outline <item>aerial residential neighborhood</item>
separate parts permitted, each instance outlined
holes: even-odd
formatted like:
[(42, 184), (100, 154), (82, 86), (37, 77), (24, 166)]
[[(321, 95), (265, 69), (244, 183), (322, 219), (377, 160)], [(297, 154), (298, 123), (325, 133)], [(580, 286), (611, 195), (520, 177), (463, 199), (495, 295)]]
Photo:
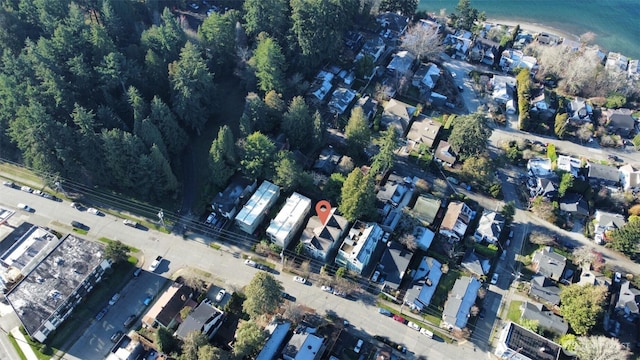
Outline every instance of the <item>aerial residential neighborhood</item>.
[(152, 2), (104, 1), (99, 5), (60, 1), (29, 6), (21, 0), (2, 8), (10, 36), (0, 36), (4, 55), (0, 65), (0, 174), (4, 186), (0, 187), (0, 345), (1, 359), (284, 359), (288, 360), (345, 359), (630, 359), (640, 354), (640, 117), (639, 61), (560, 34), (490, 21), (467, 0), (439, 14), (419, 10), (417, 1), (382, 1), (373, 6), (352, 1), (212, 0)]

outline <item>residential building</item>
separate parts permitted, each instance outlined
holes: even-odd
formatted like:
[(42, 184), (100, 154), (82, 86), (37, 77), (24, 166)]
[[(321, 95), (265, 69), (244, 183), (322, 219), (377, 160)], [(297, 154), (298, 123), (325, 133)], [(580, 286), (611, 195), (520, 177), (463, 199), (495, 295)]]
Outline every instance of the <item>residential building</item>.
[(371, 125), (373, 120), (376, 114), (378, 106), (378, 101), (369, 95), (365, 95), (357, 100), (355, 107), (360, 107), (363, 111), (365, 117)]
[(628, 66), (627, 75), (629, 79), (636, 80), (640, 80), (640, 60), (636, 59), (629, 61)]
[(301, 236), (300, 241), (304, 246), (308, 254), (315, 258), (326, 262), (330, 254), (340, 242), (345, 231), (348, 227), (349, 223), (344, 217), (336, 214), (337, 208), (333, 207), (325, 223), (322, 223), (317, 215), (312, 216), (309, 220), (306, 227)]
[(463, 238), (467, 230), (469, 223), (475, 216), (475, 212), (467, 205), (463, 202), (459, 201), (454, 201), (449, 203), (447, 210), (441, 224), (439, 232), (442, 235), (456, 241)]
[(180, 311), (186, 306), (190, 306), (195, 309), (197, 302), (192, 299), (193, 291), (189, 286), (174, 282), (160, 296), (155, 302), (142, 319), (142, 323), (147, 326), (152, 327), (161, 326), (165, 328), (173, 328), (177, 325), (181, 324), (183, 321), (180, 315)]
[(384, 107), (380, 123), (386, 127), (395, 127), (400, 136), (404, 136), (406, 130), (413, 117), (416, 108), (412, 106), (395, 99), (390, 99)]
[(630, 109), (609, 109), (604, 113), (606, 120), (606, 127), (609, 132), (619, 135), (625, 138), (629, 138), (633, 134), (635, 133), (636, 120), (632, 116), (633, 111)]
[(424, 150), (425, 151), (432, 149), (442, 127), (441, 123), (421, 114), (415, 118), (407, 135), (406, 138), (411, 148), (419, 152)]
[(472, 250), (467, 252), (461, 263), (461, 266), (466, 269), (472, 274), (479, 278), (489, 273), (491, 264), (489, 259), (475, 253), (476, 252)]
[(356, 92), (350, 89), (342, 87), (338, 87), (333, 93), (331, 99), (329, 100), (328, 107), (332, 113), (338, 115), (342, 115), (349, 107), (355, 98), (356, 96)]
[(393, 241), (388, 241), (386, 244), (386, 248), (382, 256), (377, 269), (383, 274), (384, 282), (383, 292), (394, 298), (397, 290), (399, 290), (402, 281), (406, 273), (408, 266), (413, 255), (413, 252), (408, 250), (400, 243)]
[(584, 218), (589, 216), (589, 210), (588, 203), (581, 194), (576, 193), (572, 192), (567, 192), (564, 197), (559, 200), (559, 207), (561, 211), (571, 214), (578, 217)]
[(464, 30), (459, 29), (453, 34), (447, 34), (443, 41), (443, 45), (452, 49), (453, 53), (452, 58), (466, 59), (472, 44), (472, 40), (471, 39), (473, 35), (471, 32)]
[(213, 199), (211, 205), (216, 212), (227, 219), (233, 219), (238, 211), (238, 207), (243, 203), (246, 198), (256, 190), (257, 184), (255, 180), (252, 181), (240, 176), (231, 179), (230, 183), (223, 192), (219, 192)]
[(329, 147), (321, 150), (320, 154), (313, 166), (314, 170), (326, 175), (331, 175), (334, 171), (342, 156), (335, 151), (333, 147)]
[(505, 104), (508, 102), (513, 100), (517, 83), (515, 78), (510, 76), (505, 76), (495, 75), (490, 79), (490, 84), (492, 89), (492, 93), (491, 95), (494, 101), (498, 103)]
[(333, 73), (324, 70), (320, 70), (316, 76), (314, 84), (311, 87), (312, 91), (311, 93), (317, 101), (322, 101), (326, 98), (333, 86), (332, 82), (335, 76)]
[(364, 41), (364, 38), (361, 33), (353, 31), (349, 31), (345, 34), (344, 38), (345, 46), (354, 51), (357, 51), (360, 47)]
[(135, 360), (141, 358), (146, 352), (143, 344), (139, 341), (137, 337), (133, 338), (129, 337), (128, 335), (124, 335), (111, 349), (109, 353), (106, 358), (106, 360)]
[(567, 104), (567, 109), (568, 119), (579, 123), (590, 122), (593, 114), (593, 108), (584, 98), (576, 97)]
[(197, 331), (201, 332), (211, 340), (218, 330), (222, 325), (225, 316), (224, 312), (213, 306), (210, 300), (201, 302), (197, 307), (190, 312), (184, 320), (178, 327), (174, 335), (181, 340), (186, 338), (190, 332)]
[(607, 240), (607, 233), (618, 229), (622, 228), (626, 223), (624, 216), (618, 214), (606, 212), (600, 210), (596, 210), (593, 221), (594, 227), (594, 239), (596, 243), (601, 244)]
[(400, 78), (401, 77), (409, 74), (413, 67), (413, 65), (416, 59), (414, 54), (406, 50), (401, 50), (403, 51), (399, 51), (393, 55), (392, 59), (385, 69), (387, 69), (387, 73), (391, 76)]
[[(106, 270), (111, 267), (111, 261), (104, 257), (104, 246), (100, 243), (81, 239), (70, 234), (60, 240), (46, 236), (37, 238), (37, 242), (50, 241), (52, 245), (41, 259), (30, 262), (31, 269), (18, 284), (13, 287), (5, 296), (29, 336), (40, 342), (44, 342), (52, 331), (56, 330), (68, 317), (72, 315), (75, 308), (100, 283)], [(27, 238), (12, 253), (13, 258), (12, 266), (16, 267), (19, 262), (35, 255), (43, 256), (41, 252), (30, 253), (33, 245), (28, 244)], [(25, 254), (18, 254), (19, 250)]]
[(612, 52), (608, 52), (605, 64), (605, 68), (608, 70), (614, 70), (616, 71), (627, 72), (628, 62), (628, 58), (620, 53)]
[(556, 334), (562, 336), (566, 334), (568, 330), (568, 323), (560, 316), (549, 310), (543, 305), (539, 303), (530, 302), (526, 301), (521, 308), (521, 319), (533, 321), (537, 322), (539, 328)]
[(640, 187), (640, 169), (634, 169), (630, 164), (626, 164), (619, 168), (620, 182), (624, 190), (628, 191), (632, 189)]
[(492, 67), (499, 53), (500, 44), (488, 39), (477, 37), (474, 41), (472, 47), (469, 52), (469, 58), (473, 61), (482, 63)]
[(283, 248), (287, 247), (295, 234), (299, 230), (311, 208), (311, 199), (294, 192), (286, 201), (286, 203), (277, 215), (270, 223), (266, 231), (267, 236), (271, 242)]
[(527, 167), (530, 175), (537, 177), (544, 177), (551, 176), (553, 173), (550, 158), (533, 158), (527, 161)]
[(418, 88), (421, 92), (425, 91), (429, 91), (433, 89), (436, 85), (441, 75), (441, 71), (436, 64), (430, 63), (429, 64), (421, 63), (420, 65), (414, 74), (412, 80), (412, 85)]
[(537, 59), (532, 56), (527, 56), (520, 50), (511, 49), (507, 49), (502, 52), (502, 54), (499, 62), (499, 66), (506, 72), (513, 72), (519, 68), (527, 68), (532, 74), (536, 72), (538, 68)]
[(418, 249), (425, 251), (429, 249), (435, 237), (435, 233), (429, 229), (425, 227), (419, 226), (415, 226), (413, 235), (415, 236)]
[(503, 215), (495, 211), (491, 211), (485, 209), (482, 214), (479, 223), (478, 227), (474, 234), (476, 241), (480, 242), (485, 241), (490, 243), (494, 243), (498, 241), (504, 227), (505, 220)]
[(421, 261), (420, 264), (413, 274), (413, 281), (410, 288), (405, 292), (404, 304), (409, 306), (411, 309), (421, 311), (426, 307), (428, 307), (433, 296), (436, 290), (442, 275), (442, 264), (435, 259), (430, 257), (424, 256)]
[(308, 328), (301, 325), (298, 329), (295, 330), (293, 335), (283, 350), (282, 355), (284, 360), (317, 360), (321, 358), (325, 350), (324, 338), (315, 334), (316, 329)]
[(565, 270), (566, 264), (566, 258), (558, 253), (554, 252), (552, 247), (547, 246), (535, 252), (532, 259), (533, 269), (536, 273), (542, 275), (555, 281), (560, 281)]
[(412, 187), (411, 178), (406, 179), (394, 174), (391, 174), (385, 183), (378, 190), (376, 194), (377, 200), (384, 204), (389, 204), (397, 208), (403, 201), (405, 195), (409, 194)]
[(632, 286), (628, 280), (625, 279), (620, 282), (620, 290), (618, 296), (618, 300), (616, 304), (615, 311), (620, 314), (630, 321), (634, 321), (640, 317), (640, 290)]
[(383, 29), (382, 32), (384, 37), (391, 39), (398, 39), (404, 34), (408, 27), (409, 23), (409, 18), (396, 13), (390, 12), (384, 12), (386, 13), (379, 14), (376, 18), (376, 22), (378, 22)]
[(588, 162), (588, 173), (589, 181), (608, 186), (613, 186), (617, 184), (620, 180), (620, 176), (617, 168), (613, 166), (598, 164), (600, 163), (594, 163)]
[(531, 197), (539, 196), (543, 197), (547, 199), (552, 199), (556, 197), (558, 193), (558, 187), (557, 178), (553, 177), (547, 178), (538, 177), (536, 180), (536, 184), (535, 188), (531, 192)]
[(498, 344), (496, 347), (495, 354), (499, 359), (510, 360), (558, 360), (562, 352), (562, 347), (548, 339), (518, 325), (512, 322), (508, 322), (504, 327), (500, 335)]
[(555, 46), (561, 43), (563, 39), (563, 38), (557, 35), (544, 32), (537, 34), (536, 41), (541, 44)]
[(365, 42), (362, 48), (358, 54), (355, 58), (355, 62), (359, 61), (366, 56), (370, 56), (375, 64), (377, 63), (381, 55), (386, 51), (386, 46), (384, 40), (380, 37), (375, 37), (370, 39)]
[(253, 234), (264, 218), (266, 214), (277, 200), (280, 194), (280, 189), (278, 186), (264, 180), (260, 186), (236, 216), (235, 221), (241, 231), (249, 234)]
[(440, 325), (446, 327), (452, 330), (460, 330), (466, 327), (468, 319), (470, 315), (471, 308), (475, 303), (479, 290), (482, 284), (479, 280), (473, 277), (464, 276), (456, 280), (447, 300), (445, 304), (442, 316), (443, 323)]
[(425, 225), (430, 226), (435, 220), (437, 215), (441, 208), (442, 201), (428, 194), (421, 194), (416, 200), (416, 202), (412, 210), (415, 217), (424, 223)]
[(340, 247), (335, 262), (340, 266), (344, 266), (349, 270), (354, 271), (360, 274), (369, 263), (376, 247), (378, 243), (384, 234), (382, 229), (377, 223), (367, 223), (357, 220), (349, 231), (347, 236)]
[(457, 159), (457, 155), (448, 142), (444, 140), (440, 140), (436, 149), (434, 156), (437, 162), (438, 161), (444, 165), (451, 166), (455, 163)]
[(529, 296), (539, 301), (543, 301), (550, 304), (554, 305), (558, 305), (560, 302), (560, 288), (554, 283), (546, 277), (542, 275), (533, 276), (530, 282)]
[(580, 176), (580, 171), (582, 168), (582, 161), (579, 159), (564, 155), (558, 155), (557, 162), (557, 169), (565, 171), (570, 173), (576, 178)]
[(590, 265), (584, 265), (580, 274), (580, 279), (578, 283), (582, 285), (605, 286), (609, 289), (612, 284), (612, 279), (600, 273), (590, 269)]
[(255, 360), (269, 360), (276, 359), (278, 355), (278, 351), (288, 334), (288, 332), (291, 326), (291, 323), (287, 321), (281, 322), (274, 320), (264, 329), (270, 334), (266, 342)]

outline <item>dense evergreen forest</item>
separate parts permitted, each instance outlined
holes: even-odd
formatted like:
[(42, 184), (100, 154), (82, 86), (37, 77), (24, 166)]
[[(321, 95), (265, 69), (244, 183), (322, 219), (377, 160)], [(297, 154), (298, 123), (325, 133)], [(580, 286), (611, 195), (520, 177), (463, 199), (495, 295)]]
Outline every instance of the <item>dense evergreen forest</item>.
[[(282, 172), (299, 171), (289, 152), (276, 153), (265, 134), (285, 132), (291, 149), (307, 151), (318, 146), (324, 130), (320, 115), (312, 110), (300, 96), (304, 90), (304, 79), (337, 53), (345, 30), (364, 14), (370, 17), (371, 4), (357, 0), (251, 0), (230, 3), (241, 7), (224, 11), (192, 12), (192, 2), (151, 0), (2, 0), (0, 11), (0, 49), (0, 157), (20, 162), (49, 178), (71, 179), (82, 184), (109, 188), (152, 201), (178, 195), (180, 190), (180, 159), (185, 147), (207, 127), (237, 121), (243, 136), (237, 143), (227, 127), (223, 127), (211, 147), (209, 163), (213, 187), (220, 187), (239, 166), (246, 174), (257, 177), (289, 177)], [(248, 99), (242, 119), (218, 119), (219, 93), (227, 91), (219, 85), (222, 78), (234, 76), (244, 92), (256, 92)], [(387, 1), (387, 7), (404, 6), (409, 2)]]

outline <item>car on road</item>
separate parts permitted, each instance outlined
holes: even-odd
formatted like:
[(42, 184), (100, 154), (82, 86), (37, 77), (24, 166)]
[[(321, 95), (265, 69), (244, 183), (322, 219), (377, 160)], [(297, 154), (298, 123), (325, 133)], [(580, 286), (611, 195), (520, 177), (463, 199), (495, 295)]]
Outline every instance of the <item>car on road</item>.
[(26, 204), (20, 203), (16, 205), (18, 206), (17, 207), (22, 210), (29, 212), (31, 212), (34, 210)]
[(157, 256), (154, 261), (153, 261), (149, 267), (149, 270), (153, 272), (156, 270), (162, 261), (163, 260), (162, 256)]
[(88, 207), (87, 212), (94, 215), (101, 215), (100, 211), (96, 210), (98, 209), (93, 208), (89, 208)]
[(498, 281), (499, 277), (499, 274), (495, 273), (494, 273), (492, 277), (490, 282), (491, 284), (496, 285)]
[(608, 160), (615, 162), (622, 162), (622, 159), (615, 155), (608, 155)]
[(391, 317), (393, 315), (392, 312), (384, 308), (378, 308), (378, 313), (379, 313), (386, 316)]
[(123, 333), (123, 332), (119, 330), (120, 331), (115, 332), (111, 337), (111, 341), (115, 343), (122, 337)]
[(282, 294), (282, 298), (290, 301), (294, 301), (297, 299), (291, 295), (283, 291)]
[(341, 297), (346, 298), (346, 293), (338, 290), (336, 289), (334, 289), (332, 293), (334, 295)]
[(293, 281), (303, 284), (306, 284), (307, 282), (308, 281), (304, 278), (300, 276), (294, 276), (293, 279)]
[(15, 184), (13, 182), (9, 181), (3, 181), (3, 185), (9, 187), (13, 188), (14, 186), (15, 188)]
[(33, 189), (27, 186), (22, 186), (20, 189), (25, 192), (32, 193), (33, 191)]
[(430, 331), (425, 328), (421, 328), (423, 329), (420, 329), (420, 333), (428, 337), (429, 338), (433, 338), (434, 335), (433, 332)]
[(121, 294), (117, 293), (112, 296), (112, 297), (109, 301), (109, 305), (113, 306), (119, 299)]
[(408, 327), (417, 331), (420, 331), (421, 329), (421, 327), (417, 324), (413, 322), (409, 321), (407, 324)]
[(149, 295), (143, 300), (143, 304), (146, 306), (147, 306), (153, 301), (154, 297), (154, 295)]
[(88, 229), (88, 226), (84, 225), (84, 224), (74, 220), (75, 221), (71, 221), (71, 226), (75, 228), (84, 230)]
[(247, 258), (244, 262), (245, 265), (253, 267), (256, 267), (257, 263), (255, 261), (248, 259)]
[(321, 285), (321, 290), (326, 292), (331, 293), (333, 292), (333, 288), (330, 286), (323, 285), (322, 287)]
[(136, 319), (136, 315), (134, 314), (132, 314), (125, 320), (123, 324), (125, 328), (127, 328), (131, 326), (135, 321)]
[(108, 311), (108, 307), (104, 307), (95, 317), (95, 319), (99, 321), (105, 316)]
[(376, 270), (373, 274), (371, 280), (373, 282), (377, 282), (379, 278), (380, 274), (380, 272)]
[(403, 324), (407, 322), (406, 321), (402, 316), (395, 314), (397, 315), (393, 315), (393, 319), (396, 321), (403, 323)]
[(215, 301), (219, 303), (220, 302), (223, 300), (226, 294), (226, 290), (222, 289), (216, 294)]
[(137, 222), (127, 219), (126, 218), (123, 222), (124, 225), (136, 228), (138, 226)]

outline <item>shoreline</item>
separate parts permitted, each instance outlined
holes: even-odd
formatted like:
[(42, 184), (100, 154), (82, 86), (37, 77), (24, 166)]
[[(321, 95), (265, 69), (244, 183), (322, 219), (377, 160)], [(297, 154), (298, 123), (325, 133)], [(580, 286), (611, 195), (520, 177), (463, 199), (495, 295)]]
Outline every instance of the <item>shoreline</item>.
[[(580, 42), (580, 36), (547, 25), (531, 22), (526, 22), (514, 20), (495, 18), (487, 18), (485, 22), (500, 25), (505, 25), (512, 28), (516, 26), (516, 25), (520, 25), (520, 29), (534, 34), (543, 32), (556, 35), (568, 40), (576, 41)], [(597, 33), (596, 38), (597, 40)]]

